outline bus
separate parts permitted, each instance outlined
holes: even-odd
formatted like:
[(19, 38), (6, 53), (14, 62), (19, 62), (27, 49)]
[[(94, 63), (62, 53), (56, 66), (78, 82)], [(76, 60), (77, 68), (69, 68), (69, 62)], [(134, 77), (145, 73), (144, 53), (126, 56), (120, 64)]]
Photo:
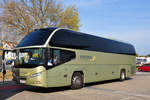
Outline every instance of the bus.
[(131, 44), (105, 38), (91, 35), (66, 29), (51, 27), (49, 28), (37, 29), (29, 34), (18, 44), (14, 50), (16, 53), (16, 58), (15, 63), (13, 69), (13, 80), (22, 84), (33, 86), (42, 87), (54, 87), (71, 86), (72, 89), (79, 89), (83, 87), (85, 83), (88, 83), (108, 80), (119, 79), (122, 81), (131, 76), (135, 75), (136, 69), (136, 53), (134, 48)]

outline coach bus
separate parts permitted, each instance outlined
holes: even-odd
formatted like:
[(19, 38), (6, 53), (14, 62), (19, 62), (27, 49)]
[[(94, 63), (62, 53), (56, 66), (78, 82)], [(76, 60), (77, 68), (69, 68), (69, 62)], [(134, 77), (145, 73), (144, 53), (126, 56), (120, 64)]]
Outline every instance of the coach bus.
[(87, 34), (66, 29), (56, 28), (53, 27), (49, 28), (37, 29), (29, 34), (15, 47), (16, 57), (15, 64), (13, 68), (13, 80), (20, 83), (27, 85), (41, 87), (52, 87), (69, 86), (73, 89), (78, 89), (83, 87), (85, 83), (97, 82), (106, 80), (119, 79), (122, 81), (131, 76), (135, 74), (136, 70), (136, 53), (134, 48), (131, 44), (122, 42), (115, 40), (105, 38), (91, 35)]

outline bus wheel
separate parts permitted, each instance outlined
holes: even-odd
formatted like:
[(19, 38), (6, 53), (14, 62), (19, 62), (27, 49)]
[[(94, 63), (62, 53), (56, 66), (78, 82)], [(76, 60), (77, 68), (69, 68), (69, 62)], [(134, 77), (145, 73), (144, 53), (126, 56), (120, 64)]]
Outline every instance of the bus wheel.
[(71, 87), (74, 91), (74, 89), (79, 89), (83, 87), (83, 75), (81, 73), (77, 72), (75, 72), (72, 77), (71, 83)]
[(126, 77), (126, 75), (125, 70), (121, 70), (120, 77), (120, 81), (124, 81)]

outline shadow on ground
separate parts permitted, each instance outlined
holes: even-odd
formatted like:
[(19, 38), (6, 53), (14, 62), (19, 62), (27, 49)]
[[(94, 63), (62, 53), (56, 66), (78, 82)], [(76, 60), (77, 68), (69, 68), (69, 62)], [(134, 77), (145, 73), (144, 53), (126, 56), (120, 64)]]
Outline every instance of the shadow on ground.
[[(69, 90), (71, 90), (70, 86), (65, 86), (67, 87), (60, 87), (50, 88), (46, 88), (34, 87), (26, 89), (27, 90), (32, 92), (45, 93), (59, 92)], [(122, 82), (120, 80), (116, 79), (114, 80), (104, 81), (96, 82), (85, 84), (84, 88), (85, 87), (89, 87), (91, 86), (98, 85), (107, 84), (115, 82)], [(134, 78), (128, 78), (124, 81), (132, 80)]]
[[(8, 81), (6, 82), (0, 82), (0, 100), (4, 100), (9, 98), (10, 97), (11, 97), (23, 91), (27, 91), (41, 93), (48, 93), (59, 92), (68, 90), (72, 90), (71, 89), (69, 86), (65, 87), (50, 88), (46, 88), (34, 87), (21, 85), (17, 84), (12, 81)], [(91, 83), (85, 84), (84, 88), (85, 87), (89, 87), (91, 86), (98, 85), (107, 84), (115, 82), (121, 82), (118, 80), (110, 80), (108, 81), (104, 81)], [(127, 81), (133, 79), (131, 78), (127, 78), (126, 82)]]
[[(115, 82), (124, 82), (119, 80), (119, 79), (115, 79), (113, 80), (109, 80), (96, 82), (84, 84), (86, 85), (83, 87), (88, 87), (92, 86), (97, 85), (107, 84)], [(124, 81), (132, 80), (134, 78), (128, 78)]]
[(8, 81), (2, 82), (0, 80), (0, 100), (4, 100), (12, 96), (16, 95), (16, 94), (21, 92), (28, 88), (30, 87), (24, 86), (20, 86), (22, 85), (16, 84), (16, 83), (12, 81)]

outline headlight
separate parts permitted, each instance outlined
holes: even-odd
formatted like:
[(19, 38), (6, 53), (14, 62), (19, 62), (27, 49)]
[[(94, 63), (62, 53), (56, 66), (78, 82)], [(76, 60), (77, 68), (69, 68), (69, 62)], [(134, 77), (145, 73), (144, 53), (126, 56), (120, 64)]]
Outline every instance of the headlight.
[(36, 77), (41, 75), (42, 73), (43, 72), (38, 72), (40, 73), (31, 74), (30, 78)]

